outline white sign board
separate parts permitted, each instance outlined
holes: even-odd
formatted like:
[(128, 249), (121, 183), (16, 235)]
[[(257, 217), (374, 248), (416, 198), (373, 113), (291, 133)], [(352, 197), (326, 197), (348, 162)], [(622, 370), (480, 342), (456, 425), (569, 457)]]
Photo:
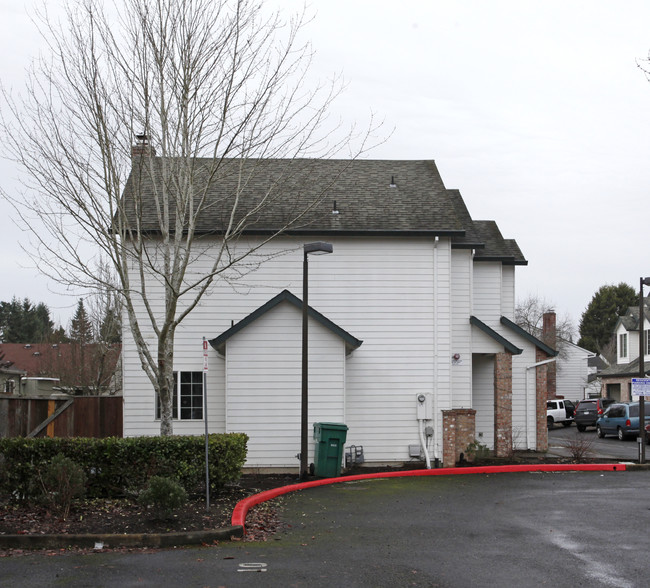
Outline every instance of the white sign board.
[(637, 396), (643, 396), (645, 397), (650, 396), (650, 378), (632, 378), (632, 395)]
[[(203, 371), (207, 373), (208, 371), (208, 344), (207, 340), (203, 337)], [(650, 396), (650, 391), (649, 394)]]

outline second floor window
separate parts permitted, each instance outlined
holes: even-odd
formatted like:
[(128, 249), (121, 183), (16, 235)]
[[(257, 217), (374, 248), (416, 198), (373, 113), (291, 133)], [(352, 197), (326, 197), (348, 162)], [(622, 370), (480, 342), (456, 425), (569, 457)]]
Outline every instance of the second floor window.
[(627, 333), (624, 333), (619, 335), (619, 357), (622, 358), (627, 358), (628, 354), (627, 347), (628, 337)]

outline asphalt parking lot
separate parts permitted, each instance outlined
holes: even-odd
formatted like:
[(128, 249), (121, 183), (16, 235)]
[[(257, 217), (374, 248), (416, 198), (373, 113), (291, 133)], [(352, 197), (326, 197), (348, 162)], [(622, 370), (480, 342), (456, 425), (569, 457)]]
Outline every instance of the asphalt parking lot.
[[(638, 462), (639, 454), (639, 448), (635, 437), (621, 441), (612, 435), (602, 439), (597, 438), (595, 427), (589, 427), (585, 432), (579, 432), (574, 424), (569, 427), (558, 425), (549, 430), (549, 453), (565, 456), (571, 456), (570, 445), (575, 442), (587, 444), (587, 457), (609, 459), (616, 461)], [(646, 445), (646, 452), (647, 460), (650, 460), (650, 446)]]
[(205, 548), (166, 550), (150, 553), (101, 553), (53, 556), (38, 554), (0, 559), (0, 585), (5, 586), (153, 586), (160, 587), (281, 586), (312, 587), (353, 586), (367, 587), (398, 586), (603, 586), (630, 587), (647, 585), (649, 540), (643, 531), (648, 522), (647, 490), (650, 483), (650, 471), (594, 472), (479, 474), (417, 478), (394, 478), (342, 483), (310, 489), (282, 497), (282, 517), (287, 527), (267, 543), (231, 542)]

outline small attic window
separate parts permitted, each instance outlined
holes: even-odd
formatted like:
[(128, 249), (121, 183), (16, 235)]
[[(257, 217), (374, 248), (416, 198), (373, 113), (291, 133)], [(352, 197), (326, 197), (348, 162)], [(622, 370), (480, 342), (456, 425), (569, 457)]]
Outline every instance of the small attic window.
[(397, 186), (394, 179), (394, 176), (391, 176), (391, 178), (389, 186), (391, 188), (396, 188)]

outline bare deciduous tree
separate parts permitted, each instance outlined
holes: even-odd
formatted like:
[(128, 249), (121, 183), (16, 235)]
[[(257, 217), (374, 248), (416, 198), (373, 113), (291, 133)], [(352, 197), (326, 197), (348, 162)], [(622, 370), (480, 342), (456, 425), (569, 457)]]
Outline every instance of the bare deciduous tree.
[[(1, 127), (5, 152), (25, 170), (23, 195), (6, 192), (27, 228), (32, 228), (32, 251), (41, 270), (62, 284), (89, 289), (112, 288), (101, 268), (107, 263), (116, 278), (128, 326), (138, 350), (140, 361), (161, 401), (161, 434), (172, 434), (173, 351), (175, 331), (218, 276), (235, 275), (272, 235), (268, 235), (246, 248), (233, 246), (264, 208), (273, 207), (284, 186), (296, 186), (305, 170), (290, 163), (299, 158), (330, 157), (345, 150), (347, 159), (360, 155), (373, 133), (372, 118), (367, 132), (346, 131), (328, 119), (331, 104), (341, 89), (340, 79), (311, 89), (306, 77), (311, 57), (309, 45), (301, 45), (298, 37), (306, 22), (304, 13), (284, 22), (279, 14), (268, 14), (263, 4), (242, 0), (123, 0), (106, 12), (100, 0), (82, 0), (68, 5), (65, 21), (60, 25), (44, 15), (41, 29), (48, 44), (47, 56), (34, 63), (24, 96), (14, 97), (5, 91)], [(219, 219), (220, 248), (211, 257), (212, 269), (198, 276), (188, 270), (197, 256), (206, 252), (199, 221), (208, 215)], [(254, 183), (256, 169), (269, 157), (288, 161), (283, 174), (264, 187)], [(283, 224), (275, 234), (295, 225), (318, 201), (313, 199), (283, 213)], [(238, 179), (221, 199), (207, 198), (224, 175)], [(152, 278), (161, 286), (164, 305), (154, 305), (148, 287)], [(247, 187), (258, 185), (254, 201), (245, 197)], [(132, 152), (134, 136), (140, 136), (136, 151)]]
[[(531, 334), (540, 337), (542, 332), (543, 322), (543, 317), (545, 313), (554, 312), (555, 305), (545, 299), (530, 295), (524, 299), (517, 302), (515, 309), (515, 323)], [(567, 314), (562, 317), (556, 317), (556, 343), (550, 343), (559, 353), (560, 357), (564, 357), (564, 344), (567, 342), (572, 343), (576, 332), (576, 328), (570, 316)]]

